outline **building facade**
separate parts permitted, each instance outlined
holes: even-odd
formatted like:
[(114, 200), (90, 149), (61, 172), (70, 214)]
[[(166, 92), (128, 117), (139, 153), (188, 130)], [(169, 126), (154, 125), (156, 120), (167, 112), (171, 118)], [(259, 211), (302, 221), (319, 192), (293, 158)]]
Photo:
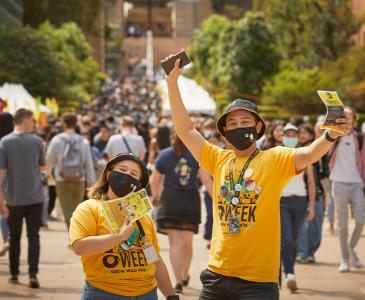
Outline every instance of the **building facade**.
[(1, 0), (0, 3), (0, 27), (7, 26), (22, 26), (23, 24), (23, 0)]
[[(365, 0), (351, 0), (352, 4), (352, 10), (353, 14), (357, 17), (361, 17), (365, 16)], [(359, 30), (354, 36), (354, 40), (357, 46), (364, 46), (365, 44), (365, 24), (362, 24), (362, 25)]]

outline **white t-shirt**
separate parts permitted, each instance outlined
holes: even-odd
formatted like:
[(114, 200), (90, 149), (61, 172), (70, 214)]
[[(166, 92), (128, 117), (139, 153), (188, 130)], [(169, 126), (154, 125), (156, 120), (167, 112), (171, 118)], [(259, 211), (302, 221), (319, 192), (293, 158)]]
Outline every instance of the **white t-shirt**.
[(283, 198), (284, 197), (295, 196), (307, 196), (307, 192), (305, 183), (304, 178), (304, 172), (301, 173), (291, 178), (282, 193)]
[(352, 134), (342, 137), (338, 145), (336, 150), (337, 150), (336, 154), (335, 163), (330, 175), (330, 179), (331, 181), (347, 183), (362, 183), (362, 179), (357, 167), (356, 162), (356, 146), (353, 135)]
[(123, 135), (127, 142), (130, 149), (132, 153), (139, 157), (143, 154), (146, 153), (146, 146), (142, 137), (138, 135), (131, 133), (126, 133), (124, 134), (118, 134), (111, 136), (106, 146), (105, 151), (108, 155), (109, 157), (113, 157), (121, 153), (127, 153), (131, 152), (128, 149), (128, 148), (123, 140)]

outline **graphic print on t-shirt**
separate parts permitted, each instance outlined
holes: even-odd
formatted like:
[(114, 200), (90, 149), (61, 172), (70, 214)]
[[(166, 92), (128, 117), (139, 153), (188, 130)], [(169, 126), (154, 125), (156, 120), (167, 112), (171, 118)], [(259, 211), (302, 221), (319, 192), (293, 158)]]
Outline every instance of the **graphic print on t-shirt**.
[[(233, 191), (230, 185), (230, 177), (228, 171), (221, 185), (218, 197), (218, 209), (220, 224), (225, 229), (224, 232), (229, 232), (230, 221), (233, 217), (238, 220), (241, 228), (251, 228), (255, 226), (257, 206), (259, 203), (259, 198), (261, 191), (261, 189), (252, 178), (254, 171), (252, 168), (248, 168), (245, 173), (241, 182), (238, 182), (238, 179), (235, 179)], [(234, 177), (237, 178), (238, 174)]]
[[(147, 272), (148, 263), (142, 248), (141, 245), (143, 242), (141, 238), (139, 230), (136, 227), (132, 235), (128, 239), (125, 246), (120, 247), (116, 247), (104, 253), (105, 254), (102, 260), (105, 268), (105, 273), (126, 273), (143, 272)], [(128, 249), (120, 249), (126, 247)]]
[(103, 264), (105, 268), (104, 273), (110, 273), (114, 274), (119, 273), (123, 274), (125, 273), (148, 272), (148, 264), (146, 259), (142, 248), (137, 247), (131, 249), (127, 251), (122, 251), (118, 248), (114, 248), (106, 252), (102, 259)]
[(192, 169), (188, 164), (188, 163), (187, 159), (181, 157), (175, 168), (175, 172), (179, 177), (179, 181), (182, 186), (185, 186), (189, 184), (190, 176)]

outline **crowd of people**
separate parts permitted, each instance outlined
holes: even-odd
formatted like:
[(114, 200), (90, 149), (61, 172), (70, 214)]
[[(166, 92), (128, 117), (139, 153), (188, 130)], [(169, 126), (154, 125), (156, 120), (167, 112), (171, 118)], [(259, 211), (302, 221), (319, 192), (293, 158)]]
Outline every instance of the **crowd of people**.
[[(364, 267), (355, 250), (364, 227), (365, 133), (360, 131), (356, 112), (348, 106), (338, 125), (346, 134), (321, 129), (322, 116), (315, 125), (302, 118), (288, 120), (263, 120), (255, 103), (239, 99), (231, 102), (218, 119), (203, 115), (189, 116), (182, 102), (176, 81), (181, 71), (176, 66), (167, 78), (172, 116), (165, 116), (161, 111), (161, 100), (154, 83), (141, 78), (125, 75), (119, 80), (106, 84), (92, 102), (82, 105), (76, 113), (65, 113), (59, 118), (50, 115), (47, 128), (36, 128), (31, 110), (19, 109), (13, 116), (7, 113), (0, 113), (0, 218), (3, 241), (0, 257), (9, 252), (10, 283), (18, 284), (21, 231), (24, 218), (26, 223), (28, 242), (29, 285), (33, 288), (41, 287), (37, 277), (40, 252), (39, 228), (47, 228), (49, 220), (55, 220), (55, 206), (60, 206), (66, 227), (70, 234), (69, 247), (82, 258), (86, 281), (82, 291), (82, 299), (92, 299), (96, 292), (99, 299), (117, 299), (117, 295), (128, 297), (144, 295), (145, 299), (157, 299), (157, 286), (168, 299), (176, 299), (190, 283), (189, 271), (193, 256), (193, 236), (198, 233), (201, 221), (201, 197), (205, 203), (204, 237), (210, 256), (207, 269), (200, 274), (203, 285), (200, 299), (221, 299), (228, 295), (234, 299), (243, 299), (252, 293), (261, 295), (259, 299), (279, 299), (278, 283), (283, 272), (285, 278), (281, 283), (293, 292), (298, 288), (294, 263), (315, 263), (322, 236), (322, 227), (326, 211), (331, 232), (337, 229), (340, 245), (339, 272), (349, 272), (351, 267), (360, 268)], [(148, 215), (133, 224), (126, 220), (118, 234), (110, 234), (102, 225), (104, 221), (99, 204), (122, 196), (143, 188), (147, 189), (152, 203), (158, 209), (152, 220)], [(168, 235), (170, 260), (175, 280), (174, 288), (160, 254), (156, 232)], [(349, 205), (356, 225), (349, 235)], [(126, 276), (124, 270), (136, 268), (137, 272)], [(138, 265), (123, 263), (137, 260)]]

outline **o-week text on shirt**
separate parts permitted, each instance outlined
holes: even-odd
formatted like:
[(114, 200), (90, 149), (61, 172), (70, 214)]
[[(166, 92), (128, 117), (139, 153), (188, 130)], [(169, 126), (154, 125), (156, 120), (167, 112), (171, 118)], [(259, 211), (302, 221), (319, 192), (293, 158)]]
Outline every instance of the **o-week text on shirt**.
[[(234, 196), (229, 194), (232, 193), (230, 186), (230, 178), (228, 173), (227, 173), (221, 186), (222, 188), (228, 190), (228, 196), (221, 192), (218, 195), (218, 201), (217, 205), (219, 218), (221, 227), (228, 228), (229, 226), (229, 221), (231, 217), (237, 218), (239, 220), (241, 228), (250, 228), (254, 226), (256, 222), (257, 218), (256, 219), (257, 206), (261, 191), (261, 188), (257, 185), (255, 181), (250, 178), (244, 178), (241, 182), (235, 181), (234, 186), (240, 185), (240, 191), (233, 191), (239, 193), (238, 197), (239, 203), (235, 205), (231, 204), (232, 199)], [(235, 173), (236, 177), (234, 178), (238, 178), (239, 173), (237, 169)]]
[(119, 250), (119, 248), (114, 248), (110, 250), (105, 252), (102, 259), (103, 264), (105, 268), (104, 273), (110, 273), (114, 274), (119, 273), (126, 273), (145, 272), (149, 271), (147, 270), (148, 264), (142, 248), (136, 247), (131, 249), (123, 251)]

